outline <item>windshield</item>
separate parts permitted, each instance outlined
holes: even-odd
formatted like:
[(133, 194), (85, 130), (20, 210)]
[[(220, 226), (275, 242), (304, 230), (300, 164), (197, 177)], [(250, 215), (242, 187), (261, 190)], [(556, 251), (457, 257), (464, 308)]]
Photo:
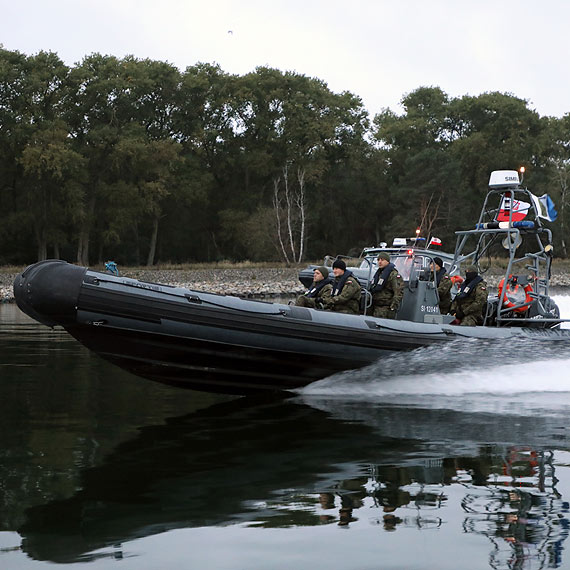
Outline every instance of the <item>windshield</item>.
[[(395, 255), (391, 255), (391, 261), (395, 266), (397, 270), (400, 274), (404, 281), (409, 281), (412, 274), (417, 274), (423, 270), (429, 269), (432, 260), (431, 256), (414, 254), (413, 255), (403, 254), (397, 254)], [(376, 257), (369, 256), (361, 261), (360, 268), (363, 269), (368, 269), (372, 263), (372, 272), (376, 272), (377, 266)]]
[(409, 281), (411, 275), (414, 270), (416, 272), (423, 267), (423, 256), (412, 256), (407, 255), (403, 256), (398, 256), (391, 259), (399, 273), (405, 281)]

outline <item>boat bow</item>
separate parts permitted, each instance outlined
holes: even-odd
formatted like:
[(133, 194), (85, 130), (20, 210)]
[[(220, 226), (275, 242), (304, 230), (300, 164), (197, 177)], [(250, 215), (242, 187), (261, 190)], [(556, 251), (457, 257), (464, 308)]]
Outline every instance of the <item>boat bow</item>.
[(52, 327), (56, 325), (64, 326), (75, 322), (76, 318), (78, 297), (87, 268), (76, 266), (60, 260), (45, 260), (29, 266), (14, 281), (14, 294), (18, 307), (29, 316), (43, 324)]

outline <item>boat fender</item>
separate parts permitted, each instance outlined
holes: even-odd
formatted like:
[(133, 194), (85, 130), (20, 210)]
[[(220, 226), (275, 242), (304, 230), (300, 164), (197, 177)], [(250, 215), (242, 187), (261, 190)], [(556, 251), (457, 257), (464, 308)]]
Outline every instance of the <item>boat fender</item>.
[[(518, 276), (509, 275), (507, 282), (504, 299), (503, 300), (503, 306), (507, 308), (513, 308), (513, 312), (521, 313), (526, 312), (532, 302), (531, 294), (533, 290), (532, 286), (528, 283), (524, 286), (518, 282)], [(505, 285), (505, 280), (503, 277), (498, 286), (498, 297), (501, 298), (502, 292)]]

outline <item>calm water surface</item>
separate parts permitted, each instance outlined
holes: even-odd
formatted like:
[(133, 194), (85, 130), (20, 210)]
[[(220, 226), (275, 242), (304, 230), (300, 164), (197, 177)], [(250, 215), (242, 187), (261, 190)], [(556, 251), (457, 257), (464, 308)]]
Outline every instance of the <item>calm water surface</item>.
[[(257, 399), (224, 397), (168, 388), (132, 376), (95, 357), (65, 333), (35, 324), (12, 305), (0, 305), (0, 570), (33, 569), (64, 564), (66, 568), (165, 569), (193, 568), (222, 569), (509, 569), (570, 568), (570, 347), (546, 342), (524, 345), (461, 342), (387, 358), (366, 369), (325, 379), (288, 398)], [(570, 316), (570, 296), (558, 300), (564, 315)]]

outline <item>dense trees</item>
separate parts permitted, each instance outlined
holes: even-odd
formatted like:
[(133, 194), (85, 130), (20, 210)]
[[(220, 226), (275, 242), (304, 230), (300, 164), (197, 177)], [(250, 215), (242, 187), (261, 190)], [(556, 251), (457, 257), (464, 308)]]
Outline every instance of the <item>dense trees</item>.
[(198, 64), (181, 71), (168, 63), (92, 54), (70, 69), (52, 52), (29, 56), (0, 48), (0, 263), (21, 264), (53, 256), (88, 264), (112, 258), (122, 264), (232, 259), (299, 261), (341, 251), (345, 253), (400, 235), (411, 235), (417, 227), (450, 243), (457, 228), (473, 224), (491, 170), (526, 166), (529, 186), (553, 196), (561, 216), (553, 228), (560, 252), (566, 256), (570, 170), (570, 118), (541, 117), (514, 95), (495, 93), (451, 98), (438, 87), (422, 87), (404, 96), (402, 115), (386, 109), (370, 122), (361, 100), (352, 93), (332, 93), (321, 80), (264, 67), (242, 76), (227, 74), (216, 65)]

